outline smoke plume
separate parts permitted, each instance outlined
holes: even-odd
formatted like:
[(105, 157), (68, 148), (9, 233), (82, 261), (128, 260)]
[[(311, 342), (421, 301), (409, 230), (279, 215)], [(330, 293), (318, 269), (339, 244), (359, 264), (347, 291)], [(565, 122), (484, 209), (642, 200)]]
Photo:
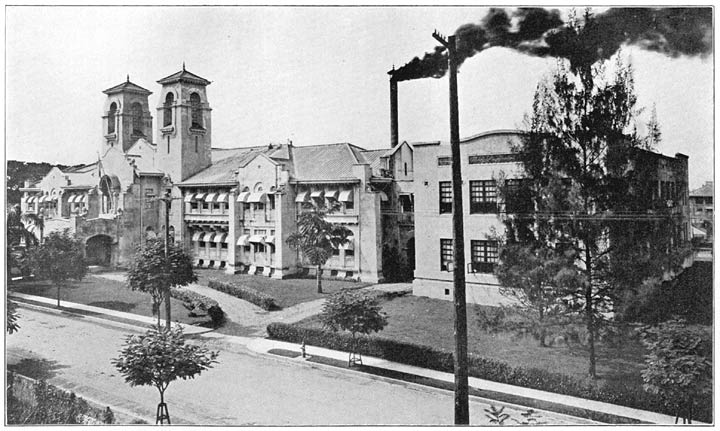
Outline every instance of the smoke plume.
[[(492, 8), (478, 24), (465, 24), (455, 31), (458, 59), (458, 66), (468, 58), (490, 47), (506, 47), (529, 55), (543, 57), (549, 56), (567, 58), (573, 68), (609, 58), (624, 44), (635, 45), (647, 50), (659, 52), (671, 57), (707, 55), (712, 51), (712, 8), (612, 8), (600, 14), (594, 15), (586, 13), (583, 26), (563, 22), (558, 9), (520, 8), (509, 12), (504, 9)], [(399, 81), (431, 77), (438, 78), (444, 76), (447, 70), (447, 53), (444, 47), (438, 45), (433, 51), (425, 54), (422, 58), (416, 57), (404, 66), (391, 72), (392, 79)]]

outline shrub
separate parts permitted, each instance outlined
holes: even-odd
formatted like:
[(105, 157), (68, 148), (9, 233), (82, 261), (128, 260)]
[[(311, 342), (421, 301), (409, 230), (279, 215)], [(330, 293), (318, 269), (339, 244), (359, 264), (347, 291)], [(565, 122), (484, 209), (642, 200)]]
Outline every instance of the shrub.
[(225, 320), (225, 315), (218, 302), (213, 299), (195, 292), (183, 289), (171, 288), (171, 297), (181, 300), (185, 308), (189, 310), (189, 315), (193, 316), (197, 314), (197, 309), (207, 313), (212, 320), (213, 327), (217, 328), (223, 324)]
[[(610, 382), (603, 385), (578, 380), (569, 376), (535, 368), (513, 367), (503, 362), (470, 354), (468, 358), (468, 371), (470, 376), (487, 380), (620, 405), (674, 415), (675, 411), (669, 411), (658, 396), (644, 392), (642, 389), (622, 383)], [(453, 353), (432, 347), (378, 337), (365, 337), (358, 342), (358, 353), (405, 364), (449, 373), (453, 373)], [(275, 322), (268, 325), (267, 331), (270, 338), (295, 343), (302, 343), (337, 350), (347, 351), (352, 344), (352, 337), (345, 333), (336, 333), (314, 328), (307, 328)], [(695, 417), (704, 422), (712, 422), (712, 396), (706, 396), (698, 401), (695, 412)]]
[(236, 285), (237, 284), (222, 282), (211, 278), (208, 282), (208, 287), (226, 293), (230, 295), (257, 305), (268, 311), (275, 310), (280, 308), (277, 304), (275, 298), (253, 289)]

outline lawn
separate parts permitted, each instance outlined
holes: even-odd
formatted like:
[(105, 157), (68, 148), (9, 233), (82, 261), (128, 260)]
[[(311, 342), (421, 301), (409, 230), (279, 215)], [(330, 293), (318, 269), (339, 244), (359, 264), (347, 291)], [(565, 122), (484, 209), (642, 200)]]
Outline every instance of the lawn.
[[(576, 344), (547, 347), (540, 347), (539, 342), (530, 336), (522, 336), (508, 332), (490, 333), (481, 328), (479, 314), (485, 307), (468, 304), (468, 351), (476, 355), (501, 361), (513, 366), (544, 369), (551, 372), (565, 374), (580, 379), (586, 379), (589, 361), (587, 350), (581, 346)], [(388, 325), (378, 336), (441, 348), (450, 351), (454, 351), (453, 318), (453, 302), (422, 297), (405, 296), (387, 300), (381, 300), (382, 310), (388, 314)], [(626, 383), (642, 385), (640, 374), (645, 348), (637, 340), (625, 340), (618, 348), (602, 344), (596, 347), (598, 357), (597, 370), (598, 378), (603, 381), (621, 381)], [(317, 315), (297, 323), (301, 326), (319, 328), (321, 324)]]
[[(61, 288), (61, 302), (66, 301), (152, 317), (152, 300), (150, 295), (145, 293), (131, 290), (122, 282), (87, 275), (82, 281), (70, 281), (66, 287)], [(12, 284), (9, 289), (16, 292), (55, 299), (57, 294), (56, 288), (50, 281), (25, 281)], [(188, 312), (181, 301), (171, 298), (172, 320), (187, 324), (203, 323), (209, 320), (207, 317), (195, 318), (188, 317)], [(164, 320), (164, 305), (162, 305), (161, 316)]]
[(322, 280), (322, 294), (317, 293), (316, 278), (297, 278), (278, 280), (262, 276), (242, 274), (228, 274), (222, 271), (206, 269), (200, 269), (196, 271), (198, 278), (198, 284), (207, 286), (209, 279), (215, 279), (222, 282), (228, 282), (260, 291), (274, 298), (280, 307), (285, 308), (302, 303), (327, 297), (328, 295), (344, 289), (355, 289), (368, 286), (372, 283), (337, 280)]

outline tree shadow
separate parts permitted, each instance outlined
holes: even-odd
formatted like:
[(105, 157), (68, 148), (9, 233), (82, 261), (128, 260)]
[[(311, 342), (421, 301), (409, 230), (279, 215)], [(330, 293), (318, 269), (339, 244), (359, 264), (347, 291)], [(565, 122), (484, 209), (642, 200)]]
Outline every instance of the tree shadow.
[(67, 368), (70, 366), (60, 364), (54, 360), (49, 360), (41, 358), (24, 358), (17, 363), (18, 364), (7, 365), (7, 370), (38, 380), (47, 380), (57, 375), (56, 370)]
[(110, 309), (123, 312), (129, 312), (135, 308), (137, 304), (119, 301), (99, 301), (90, 303), (86, 305), (103, 308)]

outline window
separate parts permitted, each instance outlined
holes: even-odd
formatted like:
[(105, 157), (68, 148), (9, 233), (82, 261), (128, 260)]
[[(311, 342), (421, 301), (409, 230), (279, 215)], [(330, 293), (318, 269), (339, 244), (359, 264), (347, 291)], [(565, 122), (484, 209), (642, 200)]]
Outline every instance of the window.
[(228, 248), (228, 244), (224, 242), (222, 243), (221, 244), (221, 249), (226, 249)]
[(483, 180), (479, 181), (470, 181), (470, 213), (492, 213), (497, 212), (497, 197), (496, 184), (494, 180)]
[(332, 250), (332, 255), (335, 256), (339, 256), (339, 249), (336, 249), (336, 248)]
[(400, 204), (402, 211), (402, 212), (406, 213), (413, 212), (414, 208), (413, 202), (411, 196), (412, 195), (400, 195), (399, 198)]
[(209, 203), (205, 202), (203, 202), (202, 205), (202, 209), (205, 210), (209, 209)]
[(404, 166), (404, 175), (407, 176), (407, 164), (405, 161)]
[(206, 247), (206, 242), (204, 241), (199, 241), (199, 247), (203, 248)]
[(167, 138), (167, 152), (169, 155), (170, 151), (170, 135), (168, 135)]
[(174, 97), (173, 93), (168, 93), (166, 96), (164, 105), (163, 106), (163, 127), (166, 127), (172, 125), (172, 106), (174, 103)]
[(131, 105), (132, 127), (132, 134), (136, 135), (140, 135), (144, 136), (143, 117), (143, 109), (141, 103), (136, 102)]
[(437, 162), (439, 167), (440, 166), (450, 166), (452, 163), (452, 158), (450, 157), (438, 157)]
[(198, 151), (198, 136), (195, 136), (194, 146), (194, 150), (196, 154)]
[(255, 203), (255, 211), (264, 211), (265, 207), (264, 203)]
[(354, 201), (351, 200), (349, 201), (344, 202), (345, 210), (353, 210), (354, 208)]
[(440, 239), (440, 267), (441, 271), (448, 271), (448, 264), (453, 262), (453, 239)]
[(275, 210), (275, 195), (267, 195), (269, 209), (274, 210)]
[(354, 261), (354, 250), (346, 249), (344, 253), (346, 260), (350, 261)]
[(112, 134), (115, 133), (115, 122), (116, 122), (115, 118), (117, 110), (117, 106), (115, 102), (113, 102), (110, 106), (110, 108), (108, 114), (108, 134)]
[(212, 210), (218, 210), (220, 209), (220, 205), (222, 204), (219, 203), (212, 203)]
[(471, 264), (472, 272), (489, 273), (493, 273), (494, 267), (498, 260), (498, 247), (496, 241), (472, 240), (471, 243)]
[(256, 243), (254, 244), (255, 250), (253, 250), (257, 253), (264, 253), (265, 251), (265, 245), (261, 243)]
[(200, 97), (197, 92), (190, 95), (191, 117), (191, 128), (203, 129), (202, 112), (201, 101)]
[(444, 181), (439, 183), (439, 210), (440, 214), (448, 213), (452, 213), (452, 183), (449, 181)]
[(190, 205), (191, 211), (198, 210), (198, 202), (191, 202)]

